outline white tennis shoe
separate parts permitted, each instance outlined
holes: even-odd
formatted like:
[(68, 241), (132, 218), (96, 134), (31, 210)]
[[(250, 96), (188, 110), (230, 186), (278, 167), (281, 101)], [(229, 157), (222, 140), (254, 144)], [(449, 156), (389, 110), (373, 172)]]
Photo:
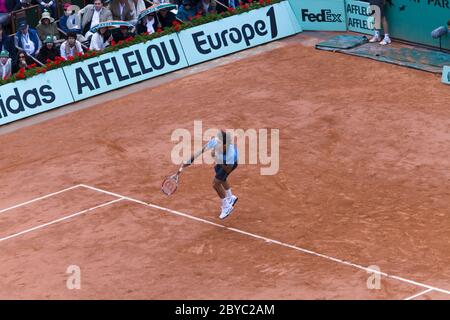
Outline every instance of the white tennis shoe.
[(228, 201), (225, 201), (222, 206), (222, 210), (220, 215), (219, 217), (220, 219), (224, 219), (230, 215), (234, 208)]
[(379, 42), (381, 41), (381, 37), (380, 36), (376, 36), (376, 35), (372, 37), (369, 41), (371, 43)]
[(228, 198), (228, 200), (230, 204), (230, 205), (234, 207), (238, 199), (238, 197), (234, 195), (232, 195), (232, 196)]
[(390, 38), (388, 37), (384, 37), (384, 38), (380, 43), (380, 45), (387, 45), (391, 43), (392, 42)]

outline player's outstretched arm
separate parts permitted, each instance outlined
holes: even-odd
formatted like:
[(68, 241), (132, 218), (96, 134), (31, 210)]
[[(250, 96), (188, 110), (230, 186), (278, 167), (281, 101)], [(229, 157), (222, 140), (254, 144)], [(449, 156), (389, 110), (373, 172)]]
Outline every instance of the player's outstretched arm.
[(213, 136), (202, 148), (202, 149), (192, 156), (190, 160), (186, 161), (182, 164), (182, 168), (186, 167), (192, 164), (196, 158), (205, 152), (206, 150), (211, 149), (212, 149), (214, 153), (214, 148), (217, 143), (217, 142)]

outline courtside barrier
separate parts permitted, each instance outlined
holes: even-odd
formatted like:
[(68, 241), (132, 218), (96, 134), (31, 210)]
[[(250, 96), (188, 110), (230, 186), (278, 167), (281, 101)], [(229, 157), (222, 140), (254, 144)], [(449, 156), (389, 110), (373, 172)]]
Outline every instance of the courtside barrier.
[(179, 38), (187, 58), (189, 65), (195, 64), (222, 56), (295, 34), (301, 31), (301, 26), (297, 23), (291, 8), (287, 0), (267, 7), (254, 10), (221, 20), (209, 23), (185, 30), (179, 32)]
[[(450, 50), (450, 31), (439, 39), (431, 37), (431, 32), (440, 27), (447, 28), (447, 23), (450, 19), (450, 0), (395, 0), (386, 2), (384, 9), (389, 25), (389, 34), (394, 38), (436, 47), (441, 47)], [(374, 15), (371, 19), (367, 19), (367, 8), (369, 8), (369, 1), (341, 0), (289, 0), (295, 15), (303, 30), (352, 31), (367, 34), (371, 34), (373, 29), (369, 21), (374, 20)]]
[[(438, 47), (441, 45), (445, 49), (450, 49), (450, 33), (440, 38), (440, 40), (431, 36), (431, 32), (439, 27), (446, 28), (448, 19), (450, 21), (450, 0), (395, 0), (386, 2), (384, 9), (389, 25), (389, 35), (394, 38), (431, 46)], [(346, 0), (347, 27), (349, 31), (353, 31), (363, 33), (372, 33), (367, 23), (366, 12), (369, 7), (369, 1), (362, 1)]]
[(345, 0), (289, 0), (296, 17), (303, 30), (341, 31), (346, 31), (347, 27), (345, 9)]
[[(432, 31), (441, 26), (447, 27), (447, 21), (450, 20), (450, 0), (394, 0), (388, 1), (385, 8), (387, 19), (389, 23), (389, 32), (392, 37), (417, 43), (439, 47), (439, 39), (433, 39), (430, 35)], [(450, 50), (450, 35), (442, 37), (442, 47)]]
[(442, 82), (446, 84), (450, 84), (450, 66), (444, 66), (442, 74)]
[(73, 99), (62, 69), (56, 69), (43, 74), (37, 75), (31, 78), (0, 86), (0, 125), (1, 125), (27, 117), (67, 104), (72, 103)]
[(283, 1), (278, 3), (187, 29), (145, 42), (127, 47), (57, 69), (22, 80), (0, 86), (0, 125), (11, 122), (77, 101), (177, 70), (204, 61), (222, 56), (295, 34), (302, 30), (296, 19), (288, 1)]
[(117, 51), (101, 55), (99, 57), (90, 59), (64, 67), (63, 69), (68, 81), (73, 96), (75, 101), (80, 100), (125, 86), (183, 68), (188, 65), (186, 60), (179, 39), (175, 33), (154, 40), (124, 48)]
[(361, 1), (347, 0), (345, 4), (346, 11), (347, 25), (349, 31), (351, 31), (366, 34), (373, 34), (374, 30), (373, 29), (373, 25), (370, 24), (369, 19), (371, 11), (369, 3)]

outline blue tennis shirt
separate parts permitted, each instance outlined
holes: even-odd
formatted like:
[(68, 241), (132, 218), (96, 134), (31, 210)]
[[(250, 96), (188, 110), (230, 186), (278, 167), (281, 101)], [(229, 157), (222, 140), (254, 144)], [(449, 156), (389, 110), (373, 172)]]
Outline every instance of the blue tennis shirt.
[[(221, 147), (220, 150), (216, 150), (215, 156), (216, 158), (216, 162), (220, 164), (233, 165), (237, 163), (238, 161), (238, 153), (237, 146), (233, 144), (230, 143), (227, 148), (226, 154), (223, 154), (222, 149)], [(211, 149), (216, 148), (217, 144), (218, 144), (218, 140), (214, 138), (210, 140), (207, 144), (207, 149)]]

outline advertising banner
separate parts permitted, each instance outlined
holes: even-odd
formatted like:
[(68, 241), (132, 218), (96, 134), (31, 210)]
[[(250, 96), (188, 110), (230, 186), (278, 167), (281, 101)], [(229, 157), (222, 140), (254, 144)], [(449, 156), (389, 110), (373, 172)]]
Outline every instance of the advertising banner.
[(181, 31), (179, 35), (180, 40), (188, 61), (189, 65), (195, 64), (265, 43), (298, 33), (301, 29), (293, 14), (291, 7), (287, 1), (285, 1), (259, 9), (237, 15), (185, 30)]
[(0, 95), (0, 125), (106, 92), (208, 60), (295, 34), (302, 30), (288, 1), (283, 1), (276, 4), (185, 30), (146, 42), (128, 47), (42, 74), (23, 81), (19, 81), (1, 86)]
[(40, 113), (67, 104), (72, 103), (73, 99), (62, 69), (57, 69), (33, 77), (29, 79), (17, 81), (13, 83), (2, 85), (0, 88), (0, 125), (1, 125)]
[(373, 29), (373, 24), (370, 19), (371, 13), (370, 6), (368, 2), (349, 0), (347, 0), (345, 4), (347, 23), (348, 30), (350, 31), (367, 34), (373, 34), (374, 30)]
[(102, 55), (97, 58), (92, 58), (85, 61), (70, 65), (63, 68), (75, 101), (81, 100), (108, 91), (125, 86), (147, 79), (186, 67), (187, 63), (181, 47), (180, 43), (176, 34), (171, 34), (148, 42), (135, 45)]
[(345, 31), (347, 30), (345, 14), (345, 5), (344, 0), (289, 0), (295, 15), (299, 22), (303, 30), (316, 30), (339, 31)]
[(442, 82), (448, 84), (450, 84), (450, 66), (444, 66), (442, 74)]

